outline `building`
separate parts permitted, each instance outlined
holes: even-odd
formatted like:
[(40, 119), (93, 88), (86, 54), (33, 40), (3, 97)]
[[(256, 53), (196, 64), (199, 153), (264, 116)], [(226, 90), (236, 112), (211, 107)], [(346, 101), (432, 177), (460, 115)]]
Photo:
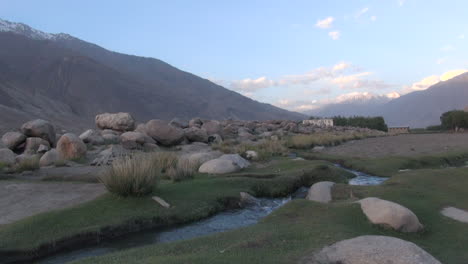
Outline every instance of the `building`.
[(320, 127), (332, 127), (334, 126), (333, 119), (312, 119), (308, 120), (303, 120), (303, 125), (308, 125)]
[(408, 127), (389, 127), (388, 129), (388, 133), (391, 135), (406, 134), (410, 133), (410, 128)]

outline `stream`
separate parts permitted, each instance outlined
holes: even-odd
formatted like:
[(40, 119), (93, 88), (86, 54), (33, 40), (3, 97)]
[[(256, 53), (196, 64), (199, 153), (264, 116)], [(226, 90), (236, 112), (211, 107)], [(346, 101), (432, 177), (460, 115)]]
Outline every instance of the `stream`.
[[(106, 241), (96, 245), (53, 255), (40, 260), (34, 263), (47, 264), (60, 264), (88, 257), (97, 256), (132, 248), (154, 244), (185, 240), (202, 236), (226, 231), (256, 224), (260, 220), (293, 199), (303, 199), (307, 194), (309, 188), (305, 187), (301, 187), (296, 192), (285, 198), (259, 198), (256, 203), (240, 209), (226, 211), (200, 221), (182, 226), (159, 230), (141, 232), (130, 235), (111, 241)], [(349, 185), (376, 185), (380, 184), (388, 178), (384, 178), (368, 175), (364, 173), (348, 169), (336, 164), (334, 165), (346, 170), (357, 176), (349, 181)]]

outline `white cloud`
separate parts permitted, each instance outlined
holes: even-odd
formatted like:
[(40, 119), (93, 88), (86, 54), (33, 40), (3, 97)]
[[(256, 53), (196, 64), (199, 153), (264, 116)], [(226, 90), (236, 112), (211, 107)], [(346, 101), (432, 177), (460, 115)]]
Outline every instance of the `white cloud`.
[(361, 17), (363, 15), (369, 11), (369, 8), (366, 7), (362, 9), (357, 12), (355, 16), (357, 18)]
[(331, 16), (322, 20), (318, 20), (316, 24), (315, 25), (316, 27), (324, 29), (329, 28), (331, 28), (334, 21), (335, 20), (333, 16), (332, 18)]
[(416, 91), (420, 91), (425, 90), (441, 81), (446, 81), (455, 77), (461, 74), (468, 72), (468, 70), (462, 69), (456, 69), (458, 70), (454, 70), (448, 71), (439, 76), (437, 75), (433, 75), (426, 77), (419, 81), (414, 83), (411, 85), (404, 86), (401, 92), (403, 94), (405, 94)]
[(372, 21), (376, 21), (377, 20), (377, 16), (371, 16), (370, 20)]
[(441, 64), (445, 63), (447, 61), (447, 57), (442, 57), (444, 58), (440, 58), (435, 62), (440, 65)]
[(407, 0), (398, 0), (398, 3), (400, 7), (404, 5), (406, 1)]
[(387, 98), (394, 99), (399, 98), (401, 96), (400, 93), (399, 93), (395, 91), (388, 93), (385, 95)]
[(439, 50), (446, 52), (454, 51), (455, 49), (456, 48), (451, 45), (447, 45), (443, 47)]
[(341, 34), (340, 31), (331, 31), (333, 32), (329, 32), (328, 34), (333, 40), (337, 40), (339, 39)]
[(268, 79), (268, 78), (264, 76), (256, 79), (251, 79), (249, 78), (241, 80), (232, 81), (230, 84), (230, 88), (234, 90), (246, 92), (251, 92), (259, 90), (265, 88), (270, 87), (275, 85), (274, 81)]
[(440, 80), (442, 81), (446, 81), (464, 73), (468, 72), (468, 70), (464, 69), (456, 69), (458, 70), (453, 70), (446, 72), (445, 73), (441, 75)]
[(339, 62), (339, 63), (333, 66), (332, 70), (335, 72), (344, 70), (349, 68), (353, 66), (351, 65), (353, 64), (346, 62), (342, 61), (344, 62)]
[(465, 39), (465, 35), (463, 34), (461, 34), (457, 37), (460, 39)]

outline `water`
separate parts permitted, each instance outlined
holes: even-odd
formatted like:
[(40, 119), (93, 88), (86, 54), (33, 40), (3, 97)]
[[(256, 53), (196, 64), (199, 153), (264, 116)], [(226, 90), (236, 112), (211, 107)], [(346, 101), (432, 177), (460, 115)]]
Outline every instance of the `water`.
[(98, 256), (122, 250), (146, 245), (184, 240), (243, 227), (255, 224), (261, 219), (291, 200), (291, 196), (287, 198), (269, 199), (262, 198), (258, 199), (256, 203), (242, 209), (226, 211), (204, 220), (194, 223), (161, 231), (143, 232), (109, 242), (104, 242), (98, 245), (52, 256), (36, 263), (49, 264), (59, 264), (93, 256)]
[[(273, 199), (259, 198), (256, 203), (242, 209), (226, 211), (201, 221), (179, 227), (170, 228), (170, 229), (138, 233), (90, 247), (55, 255), (37, 262), (43, 264), (59, 264), (93, 256), (98, 256), (131, 248), (153, 244), (170, 242), (184, 240), (211, 234), (235, 229), (256, 224), (260, 220), (292, 199), (302, 199), (306, 197), (309, 187), (301, 187), (294, 193), (290, 197)], [(357, 176), (349, 181), (349, 185), (378, 185), (385, 181), (387, 178), (378, 177), (345, 168), (337, 164), (334, 165), (346, 170)]]
[(377, 185), (381, 184), (389, 178), (375, 176), (369, 175), (365, 173), (353, 170), (343, 167), (339, 164), (335, 164), (335, 166), (339, 167), (349, 172), (350, 172), (357, 176), (349, 181), (348, 184), (353, 185), (363, 185), (367, 186), (372, 185)]

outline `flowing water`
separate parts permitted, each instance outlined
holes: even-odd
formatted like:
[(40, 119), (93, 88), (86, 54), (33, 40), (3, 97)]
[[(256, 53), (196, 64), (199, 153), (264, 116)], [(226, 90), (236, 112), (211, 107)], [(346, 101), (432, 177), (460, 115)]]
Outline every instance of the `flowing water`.
[[(189, 239), (206, 235), (230, 230), (255, 224), (260, 220), (292, 199), (300, 199), (305, 197), (309, 188), (305, 187), (301, 187), (297, 191), (287, 198), (273, 198), (275, 199), (262, 198), (258, 199), (256, 203), (241, 209), (223, 212), (209, 218), (193, 223), (164, 230), (148, 231), (138, 233), (111, 241), (101, 243), (97, 245), (51, 256), (37, 262), (43, 264), (59, 264), (93, 256), (98, 256), (131, 248), (148, 245)], [(364, 173), (344, 168), (338, 164), (334, 165), (342, 168), (356, 175), (356, 177), (350, 180), (348, 184), (355, 185), (376, 185), (380, 184), (388, 178), (371, 176)]]

